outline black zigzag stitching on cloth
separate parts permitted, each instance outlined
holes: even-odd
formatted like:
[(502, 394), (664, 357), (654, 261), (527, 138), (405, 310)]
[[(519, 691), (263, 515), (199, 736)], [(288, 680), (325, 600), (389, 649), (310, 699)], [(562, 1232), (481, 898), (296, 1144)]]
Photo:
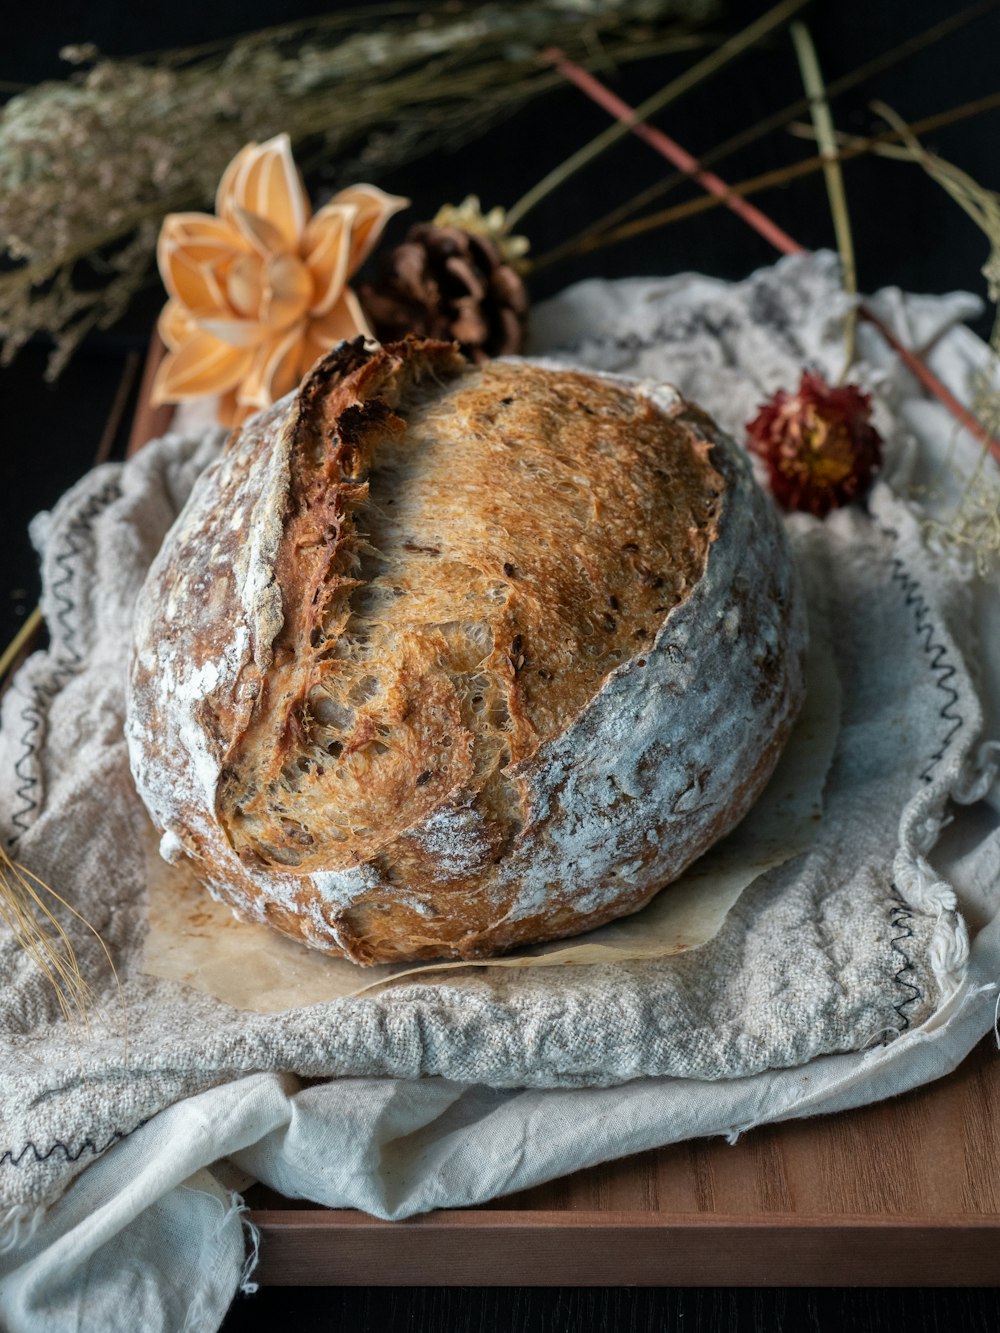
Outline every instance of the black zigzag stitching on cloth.
[[(956, 668), (949, 660), (946, 645), (937, 638), (938, 632), (930, 617), (930, 608), (921, 591), (919, 581), (909, 574), (902, 560), (897, 556), (892, 556), (893, 581), (899, 583), (904, 593), (904, 604), (913, 609), (917, 636), (922, 640), (923, 651), (929, 657), (929, 667), (934, 676), (937, 687), (946, 698), (939, 710), (940, 717), (950, 725), (938, 749), (932, 754), (928, 763), (920, 775), (922, 781), (929, 784), (934, 769), (944, 756), (955, 734), (964, 724), (964, 719), (956, 708), (959, 698), (959, 692), (949, 682), (956, 676)], [(898, 539), (898, 533), (891, 528), (881, 527), (881, 531), (893, 540)]]
[[(931, 618), (930, 608), (922, 593), (919, 581), (910, 574), (901, 558), (895, 555), (891, 557), (893, 570), (892, 579), (902, 588), (905, 606), (913, 609), (916, 634), (921, 642), (937, 687), (944, 697), (938, 715), (950, 724), (941, 743), (919, 776), (924, 783), (930, 783), (934, 770), (945, 754), (954, 736), (964, 724), (964, 717), (956, 710), (960, 695), (951, 683), (956, 674), (956, 667), (949, 661), (947, 648), (938, 636), (938, 631)], [(893, 885), (894, 904), (891, 909), (890, 927), (899, 932), (890, 939), (891, 949), (902, 961), (894, 976), (894, 981), (905, 993), (905, 998), (893, 1006), (900, 1019), (900, 1031), (904, 1031), (911, 1025), (906, 1009), (923, 998), (923, 992), (914, 982), (905, 979), (905, 974), (916, 972), (903, 943), (914, 936), (909, 922), (914, 918), (897, 886)], [(899, 535), (895, 529), (879, 524), (879, 530), (892, 541), (897, 542)], [(885, 1041), (891, 1040), (890, 1034), (886, 1034)]]
[(65, 679), (81, 664), (82, 656), (77, 645), (78, 627), (73, 623), (72, 615), (77, 606), (71, 592), (74, 574), (73, 559), (82, 553), (92, 533), (94, 521), (122, 493), (117, 476), (110, 480), (90, 498), (66, 528), (61, 549), (56, 552), (53, 562), (61, 572), (51, 585), (50, 593), (60, 606), (55, 617), (62, 630), (60, 646), (64, 653), (56, 671)]
[[(37, 807), (38, 803), (33, 793), (39, 781), (29, 770), (35, 751), (36, 733), (40, 730), (43, 716), (39, 704), (40, 690), (36, 689), (34, 700), (26, 705), (20, 716), (26, 727), (21, 737), (22, 751), (14, 766), (16, 779), (15, 793), (21, 804), (12, 815), (12, 822), (22, 833), (27, 828), (29, 817)], [(14, 842), (13, 836), (9, 841)]]
[(122, 493), (117, 476), (109, 481), (87, 501), (62, 534), (62, 544), (53, 559), (60, 572), (49, 589), (58, 606), (55, 619), (62, 633), (59, 644), (60, 656), (46, 682), (34, 686), (32, 696), (19, 715), (24, 727), (20, 739), (21, 751), (14, 766), (16, 778), (15, 793), (20, 803), (10, 817), (17, 832), (8, 840), (12, 846), (20, 834), (26, 832), (38, 807), (36, 792), (38, 781), (32, 770), (46, 705), (79, 668), (83, 660), (78, 644), (78, 628), (72, 617), (77, 605), (72, 593), (74, 570), (72, 561), (81, 554), (92, 532), (94, 521)]
[[(893, 885), (894, 902), (890, 909), (890, 928), (899, 932), (890, 938), (890, 945), (893, 951), (902, 961), (894, 976), (894, 981), (905, 993), (905, 997), (892, 1006), (900, 1018), (900, 1033), (910, 1027), (910, 1019), (905, 1010), (923, 998), (923, 992), (915, 983), (904, 978), (904, 974), (916, 972), (911, 959), (902, 943), (913, 937), (914, 932), (909, 923), (913, 918), (913, 914), (897, 890)], [(886, 1033), (885, 1042), (892, 1039)]]
[(86, 1151), (96, 1158), (105, 1152), (116, 1143), (128, 1137), (148, 1122), (148, 1117), (141, 1120), (130, 1130), (114, 1131), (104, 1143), (99, 1146), (90, 1138), (85, 1139), (74, 1149), (61, 1140), (55, 1140), (44, 1152), (30, 1139), (16, 1154), (11, 1150), (7, 1150), (0, 1154), (0, 1165), (20, 1166), (29, 1154), (32, 1161), (39, 1164), (48, 1161), (54, 1154), (61, 1153), (66, 1163), (76, 1163)]

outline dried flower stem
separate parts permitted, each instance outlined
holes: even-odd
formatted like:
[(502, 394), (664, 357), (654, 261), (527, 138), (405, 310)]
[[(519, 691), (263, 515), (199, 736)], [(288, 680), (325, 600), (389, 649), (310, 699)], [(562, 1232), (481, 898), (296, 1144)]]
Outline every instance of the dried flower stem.
[(966, 173), (936, 154), (927, 151), (917, 139), (918, 127), (908, 125), (885, 103), (877, 101), (872, 104), (877, 114), (890, 123), (897, 132), (904, 146), (898, 151), (918, 163), (938, 184), (942, 186), (984, 233), (994, 249), (1000, 249), (1000, 197), (995, 192), (984, 189)]
[[(677, 221), (709, 211), (721, 205), (723, 201), (719, 196), (704, 196), (646, 216), (593, 237), (578, 240), (567, 253), (586, 253)], [(729, 186), (727, 194), (744, 198), (759, 192), (823, 170), (828, 159), (821, 154), (781, 168), (775, 169)], [(925, 133), (1000, 108), (1000, 91), (923, 118), (909, 127), (912, 133)], [(897, 142), (901, 136), (896, 130), (860, 139), (837, 151), (837, 160), (844, 162), (877, 150), (881, 144)], [(532, 272), (552, 260), (547, 254), (533, 265)]]
[[(831, 99), (904, 61), (1000, 6), (1000, 0), (983, 0), (927, 29), (827, 85), (827, 98)], [(590, 224), (582, 232), (543, 255), (535, 263), (534, 268), (542, 268), (575, 251), (576, 246), (584, 240), (605, 233), (639, 209), (671, 192), (690, 178), (690, 171), (680, 170), (661, 179)], [(702, 170), (711, 167), (774, 130), (789, 126), (796, 117), (811, 109), (811, 98), (803, 97), (732, 136), (701, 155), (697, 163)]]
[(744, 54), (767, 35), (784, 24), (806, 4), (809, 0), (782, 0), (779, 4), (645, 101), (633, 113), (630, 121), (611, 126), (582, 147), (542, 179), (507, 211), (508, 227), (513, 228), (544, 198), (626, 135), (636, 123), (664, 108)]
[[(808, 28), (804, 23), (796, 22), (791, 25), (790, 31), (806, 93), (810, 100), (818, 147), (826, 160), (823, 171), (831, 210), (837, 247), (841, 262), (841, 275), (845, 291), (852, 296), (857, 296), (857, 273), (852, 231), (841, 166), (837, 156), (837, 141), (820, 65)], [(839, 382), (845, 381), (855, 356), (856, 307), (853, 303), (846, 312), (844, 321), (845, 363)]]
[[(956, 398), (921, 359), (903, 345), (867, 306), (859, 304), (858, 314), (878, 330), (886, 342), (924, 386), (943, 403), (962, 425), (1000, 461), (1000, 444)], [(624, 114), (627, 127), (636, 133), (635, 112), (590, 76), (586, 76), (563, 57), (562, 62), (563, 72), (589, 95), (599, 94), (597, 100), (614, 115)], [(787, 254), (807, 253), (805, 248), (757, 210), (740, 212), (740, 216), (781, 252)], [(741, 187), (729, 187), (717, 177), (704, 178), (705, 172), (694, 177), (710, 192), (706, 202), (709, 206), (728, 202)], [(677, 151), (689, 156), (671, 140), (657, 132), (641, 136), (657, 151), (673, 160)], [(916, 126), (906, 126), (901, 122), (896, 137), (915, 134)], [(827, 159), (822, 155), (808, 162), (820, 167)], [(941, 122), (940, 116), (927, 119)], [(1000, 95), (994, 100), (1000, 103)]]
[(568, 59), (560, 50), (553, 48), (544, 55), (564, 76), (588, 96), (629, 128), (631, 132), (648, 144), (722, 202), (728, 208), (742, 218), (780, 250), (791, 254), (798, 246), (789, 235), (755, 206), (732, 194), (722, 178), (701, 169), (697, 160), (666, 134), (658, 129), (635, 119), (638, 113), (586, 71)]
[[(94, 457), (94, 467), (109, 460), (120, 430), (122, 421), (140, 369), (142, 359), (138, 351), (132, 350), (127, 353), (122, 376), (115, 394), (109, 414)], [(0, 669), (0, 680), (3, 673)]]
[(925, 388), (945, 405), (958, 422), (992, 454), (1000, 464), (1000, 444), (968, 409), (964, 407), (922, 359), (900, 342), (891, 331), (868, 306), (863, 304), (858, 307), (859, 317), (872, 325)]

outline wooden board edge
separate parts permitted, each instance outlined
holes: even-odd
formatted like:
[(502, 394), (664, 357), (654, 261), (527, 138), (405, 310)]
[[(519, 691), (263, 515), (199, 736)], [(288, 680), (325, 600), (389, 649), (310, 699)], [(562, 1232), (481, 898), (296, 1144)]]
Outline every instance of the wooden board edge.
[(659, 1231), (683, 1228), (708, 1232), (720, 1228), (771, 1230), (792, 1227), (819, 1232), (833, 1228), (866, 1229), (875, 1232), (892, 1229), (913, 1232), (930, 1227), (946, 1229), (967, 1228), (977, 1232), (1000, 1233), (1000, 1214), (947, 1214), (917, 1217), (889, 1214), (843, 1213), (817, 1214), (777, 1213), (668, 1213), (632, 1210), (523, 1210), (482, 1207), (440, 1209), (398, 1220), (387, 1220), (352, 1208), (293, 1207), (251, 1209), (249, 1216), (255, 1224), (295, 1229), (392, 1231), (402, 1227), (438, 1231), (561, 1227), (573, 1231), (588, 1231), (600, 1227)]
[(261, 1233), (260, 1265), (254, 1279), (264, 1285), (327, 1286), (812, 1286), (1000, 1286), (1000, 1216), (943, 1216), (932, 1220), (885, 1216), (732, 1216), (446, 1210), (391, 1223), (349, 1210), (260, 1210), (249, 1215)]

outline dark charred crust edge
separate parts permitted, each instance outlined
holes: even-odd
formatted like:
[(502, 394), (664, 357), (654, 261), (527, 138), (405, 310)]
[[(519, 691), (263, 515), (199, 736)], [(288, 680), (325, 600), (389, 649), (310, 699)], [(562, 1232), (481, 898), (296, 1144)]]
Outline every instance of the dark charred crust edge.
[[(291, 425), (294, 441), (298, 440), (299, 432), (327, 416), (325, 409), (332, 394), (346, 407), (354, 401), (376, 417), (385, 413), (391, 405), (379, 399), (378, 389), (409, 366), (424, 360), (430, 369), (438, 363), (443, 371), (457, 373), (471, 365), (460, 354), (457, 343), (426, 339), (409, 336), (404, 340), (383, 345), (367, 340), (363, 335), (337, 345), (312, 368), (296, 395)], [(356, 441), (359, 434), (370, 422), (360, 419), (349, 426), (350, 436)], [(376, 380), (371, 400), (363, 392), (371, 380)], [(348, 394), (346, 390), (353, 379), (357, 389), (357, 394)], [(341, 431), (341, 437), (347, 442), (348, 433)]]
[[(355, 517), (368, 495), (368, 474), (382, 439), (389, 433), (406, 430), (405, 418), (396, 411), (409, 386), (430, 377), (440, 384), (473, 369), (454, 343), (411, 337), (382, 347), (361, 337), (337, 345), (314, 366), (276, 427), (288, 444), (288, 483), (275, 562), (275, 579), (282, 601), (282, 621), (271, 645), (271, 672), (255, 702), (252, 717), (226, 753), (225, 774), (216, 802), (216, 818), (236, 855), (279, 871), (254, 843), (237, 849), (228, 802), (221, 795), (238, 787), (247, 752), (262, 742), (261, 731), (271, 731), (275, 773), (306, 738), (301, 716), (310, 687), (315, 683), (322, 650), (327, 653), (334, 639), (328, 636), (315, 646), (312, 640), (335, 598), (347, 598), (363, 584), (349, 572)], [(274, 431), (263, 433), (262, 444), (274, 443)]]

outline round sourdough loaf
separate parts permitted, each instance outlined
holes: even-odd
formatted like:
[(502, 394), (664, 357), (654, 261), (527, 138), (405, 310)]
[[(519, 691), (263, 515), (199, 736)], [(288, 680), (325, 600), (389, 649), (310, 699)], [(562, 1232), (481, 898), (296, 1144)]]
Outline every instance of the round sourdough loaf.
[(805, 607), (782, 526), (741, 451), (675, 390), (525, 360), (470, 367), (449, 344), (412, 340), (379, 348), (359, 340), (341, 345), (318, 363), (300, 389), (246, 424), (198, 483), (151, 569), (138, 604), (126, 726), (133, 772), (169, 860), (188, 857), (195, 875), (243, 916), (358, 963), (486, 956), (518, 945), (576, 934), (639, 908), (745, 814), (771, 773), (803, 697)]

